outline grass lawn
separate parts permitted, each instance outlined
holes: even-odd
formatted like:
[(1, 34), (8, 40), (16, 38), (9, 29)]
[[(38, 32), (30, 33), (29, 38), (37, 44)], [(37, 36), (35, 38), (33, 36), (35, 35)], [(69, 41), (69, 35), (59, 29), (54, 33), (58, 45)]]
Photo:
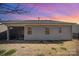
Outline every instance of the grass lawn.
[[(72, 40), (72, 41), (64, 41), (63, 43), (44, 43), (43, 45), (42, 43), (34, 43), (32, 44), (32, 43), (10, 43), (10, 44), (8, 43), (8, 44), (0, 44), (0, 50), (4, 50), (2, 52), (5, 52), (5, 49), (6, 51), (10, 51), (10, 52), (6, 52), (6, 54), (5, 55), (7, 55), (7, 54), (10, 55), (11, 53), (14, 53), (14, 54), (11, 55), (16, 55), (16, 56), (53, 56), (53, 55), (75, 55), (76, 54), (76, 41), (75, 40)], [(11, 49), (14, 49), (12, 52)], [(15, 53), (14, 53), (15, 52)]]
[(17, 51), (14, 49), (8, 50), (8, 51), (4, 49), (2, 50), (0, 50), (0, 55), (3, 56), (9, 56), (15, 53)]

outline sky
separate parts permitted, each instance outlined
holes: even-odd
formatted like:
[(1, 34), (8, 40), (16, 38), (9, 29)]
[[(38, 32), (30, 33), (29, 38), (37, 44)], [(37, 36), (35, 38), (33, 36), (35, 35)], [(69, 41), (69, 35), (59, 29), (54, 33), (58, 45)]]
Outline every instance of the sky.
[[(61, 21), (70, 22), (79, 23), (79, 3), (22, 3), (18, 4), (8, 3), (3, 3), (5, 4), (0, 4), (1, 5), (0, 10), (0, 12), (7, 10), (14, 10), (15, 8), (19, 10), (20, 9), (24, 11), (28, 11), (27, 12), (26, 14), (25, 12), (20, 14), (16, 13), (12, 14), (13, 13), (3, 13), (5, 14), (0, 13), (0, 19), (5, 20), (38, 20), (38, 16), (40, 19), (41, 20), (52, 20)], [(20, 5), (19, 6), (19, 7), (16, 6)]]

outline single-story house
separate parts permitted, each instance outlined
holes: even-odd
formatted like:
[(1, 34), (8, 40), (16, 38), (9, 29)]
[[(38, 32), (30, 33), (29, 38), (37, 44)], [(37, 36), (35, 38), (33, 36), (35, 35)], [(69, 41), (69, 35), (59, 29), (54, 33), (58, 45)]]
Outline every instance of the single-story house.
[(57, 21), (47, 20), (19, 20), (21, 21), (15, 20), (16, 21), (9, 20), (11, 21), (0, 21), (0, 40), (4, 40), (2, 39), (7, 40), (71, 40), (72, 38), (72, 25), (75, 23), (70, 23)]

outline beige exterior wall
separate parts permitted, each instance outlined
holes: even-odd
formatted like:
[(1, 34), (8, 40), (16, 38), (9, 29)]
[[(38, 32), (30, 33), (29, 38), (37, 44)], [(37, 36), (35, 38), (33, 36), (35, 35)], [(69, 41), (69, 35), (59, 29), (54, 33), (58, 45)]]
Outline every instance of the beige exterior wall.
[(62, 33), (59, 33), (59, 27), (55, 26), (57, 27), (54, 26), (48, 28), (50, 29), (50, 34), (48, 35), (45, 34), (45, 27), (41, 26), (43, 27), (39, 26), (41, 27), (37, 26), (38, 27), (32, 27), (32, 35), (28, 35), (27, 32), (27, 25), (24, 30), (24, 40), (71, 40), (72, 38), (72, 33), (71, 26), (62, 26)]
[[(62, 27), (62, 33), (59, 33), (59, 25), (57, 26), (48, 26), (50, 30), (50, 34), (48, 35), (45, 34), (45, 27), (47, 26), (42, 27), (44, 26), (40, 27), (42, 26), (31, 26), (32, 28), (32, 35), (28, 35), (27, 32), (27, 27), (29, 27), (25, 25), (27, 24), (9, 24), (9, 26), (24, 26), (24, 40), (71, 40), (72, 38), (72, 27), (69, 25), (60, 26)], [(7, 30), (7, 26), (3, 25), (0, 25), (0, 32), (5, 31)]]

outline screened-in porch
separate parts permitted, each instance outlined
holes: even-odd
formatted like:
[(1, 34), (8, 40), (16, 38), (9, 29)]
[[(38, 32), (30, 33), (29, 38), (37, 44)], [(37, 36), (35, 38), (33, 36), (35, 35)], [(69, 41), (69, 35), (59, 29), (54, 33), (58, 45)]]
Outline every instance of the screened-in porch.
[(9, 33), (9, 40), (24, 40), (24, 27), (9, 27), (8, 31), (9, 31), (8, 35)]

